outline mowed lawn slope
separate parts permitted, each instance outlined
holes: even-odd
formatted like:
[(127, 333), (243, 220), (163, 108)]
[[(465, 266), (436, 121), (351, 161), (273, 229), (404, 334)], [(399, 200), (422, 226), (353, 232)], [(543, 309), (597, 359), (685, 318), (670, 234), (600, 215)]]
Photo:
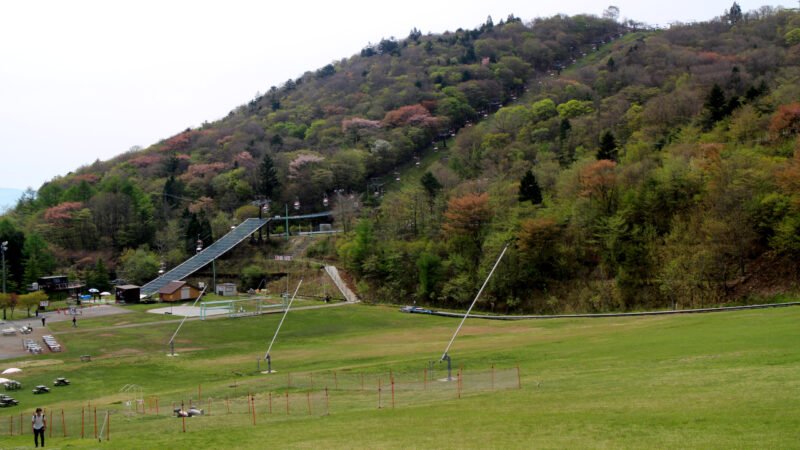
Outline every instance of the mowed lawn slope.
[[(259, 397), (255, 427), (245, 406), (242, 413), (224, 414), (218, 402), (209, 416), (187, 419), (187, 433), (182, 432), (179, 418), (112, 414), (111, 443), (75, 438), (74, 424), (69, 438), (60, 437), (60, 421), (49, 445), (63, 447), (171, 448), (358, 447), (798, 447), (800, 435), (800, 307), (696, 315), (503, 322), (469, 319), (450, 352), (454, 366), (472, 370), (520, 366), (522, 388), (476, 393), (457, 399), (454, 395), (425, 397), (398, 392), (398, 408), (358, 405), (345, 392), (331, 392), (329, 417), (308, 416), (265, 413), (265, 397)], [(288, 372), (343, 373), (421, 373), (428, 361), (438, 359), (459, 321), (455, 319), (398, 313), (390, 307), (353, 306), (290, 312), (271, 354), (276, 375), (260, 375), (255, 370), (279, 321), (280, 315), (187, 322), (176, 341), (177, 358), (167, 358), (165, 345), (177, 325), (166, 324), (58, 335), (67, 348), (63, 354), (6, 362), (6, 366), (22, 365), (25, 390), (13, 393), (23, 405), (0, 410), (0, 448), (28, 445), (31, 435), (8, 437), (9, 418), (38, 406), (71, 412), (80, 425), (80, 408), (90, 403), (100, 408), (121, 409), (119, 388), (130, 382), (142, 386), (145, 397), (160, 397), (162, 416), (170, 409), (171, 401), (196, 397), (198, 386), (218, 397), (235, 381), (239, 386), (286, 379)], [(28, 387), (51, 383), (58, 375), (71, 379), (74, 385), (34, 397)], [(79, 363), (80, 354), (93, 354), (93, 362)], [(436, 364), (439, 377), (444, 364)]]

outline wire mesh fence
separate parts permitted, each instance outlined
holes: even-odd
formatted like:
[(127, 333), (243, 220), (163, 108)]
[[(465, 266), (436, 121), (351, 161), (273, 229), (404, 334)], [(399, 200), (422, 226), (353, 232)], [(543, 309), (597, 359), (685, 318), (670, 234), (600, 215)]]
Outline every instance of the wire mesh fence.
[[(424, 369), (412, 372), (355, 373), (349, 370), (316, 372), (274, 373), (251, 379), (206, 386), (200, 385), (170, 395), (126, 398), (104, 405), (94, 405), (90, 403), (78, 410), (45, 409), (49, 426), (47, 432), (49, 436), (110, 440), (114, 420), (117, 430), (124, 430), (147, 417), (176, 417), (175, 431), (186, 432), (198, 427), (192, 418), (227, 416), (236, 423), (263, 423), (275, 416), (307, 416), (317, 417), (348, 411), (404, 407), (522, 387), (519, 367), (496, 369), (493, 365), (488, 368), (473, 370), (454, 369), (448, 378), (448, 371)], [(25, 413), (6, 415), (5, 429), (8, 436), (30, 434), (30, 415)]]

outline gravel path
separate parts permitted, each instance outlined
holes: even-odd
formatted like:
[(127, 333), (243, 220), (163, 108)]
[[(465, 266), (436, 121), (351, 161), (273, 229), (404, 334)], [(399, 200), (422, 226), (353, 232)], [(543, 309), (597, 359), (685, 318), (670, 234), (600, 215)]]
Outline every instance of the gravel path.
[[(59, 313), (52, 310), (29, 318), (6, 321), (0, 325), (0, 329), (13, 328), (17, 329), (26, 325), (33, 329), (32, 333), (26, 335), (18, 332), (10, 336), (0, 335), (0, 360), (29, 356), (31, 354), (22, 347), (22, 339), (30, 339), (43, 346), (44, 353), (51, 353), (42, 340), (42, 335), (56, 335), (46, 326), (41, 326), (42, 316), (46, 319), (45, 323), (71, 321), (73, 316), (69, 314)], [(111, 305), (100, 305), (79, 309), (76, 316), (79, 326), (82, 319), (87, 318), (100, 317), (110, 315), (131, 313), (129, 310)], [(63, 347), (63, 343), (59, 342)]]

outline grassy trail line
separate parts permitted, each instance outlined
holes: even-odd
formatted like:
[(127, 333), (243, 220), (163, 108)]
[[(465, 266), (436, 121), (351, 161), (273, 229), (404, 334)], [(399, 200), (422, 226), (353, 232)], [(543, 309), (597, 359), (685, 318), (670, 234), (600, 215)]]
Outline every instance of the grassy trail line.
[[(120, 325), (112, 326), (82, 329), (77, 329), (50, 333), (54, 335), (77, 334), (98, 331), (103, 331), (114, 330), (124, 328), (129, 328), (176, 323), (180, 323), (183, 319), (170, 320)], [(314, 305), (294, 308), (293, 311), (302, 310), (308, 310), (356, 304), (352, 302), (342, 302), (333, 304), (319, 305)], [(261, 312), (259, 315), (280, 313), (284, 313), (284, 309)], [(225, 314), (221, 314), (215, 316), (207, 317), (208, 320), (229, 317)], [(192, 317), (185, 320), (188, 321), (195, 321), (202, 320), (202, 317)]]

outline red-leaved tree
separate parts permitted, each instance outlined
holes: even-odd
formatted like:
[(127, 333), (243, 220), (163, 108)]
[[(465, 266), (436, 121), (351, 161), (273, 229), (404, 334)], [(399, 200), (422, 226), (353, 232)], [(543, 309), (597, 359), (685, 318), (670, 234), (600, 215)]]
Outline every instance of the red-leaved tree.
[(770, 122), (769, 129), (773, 134), (779, 137), (787, 137), (797, 135), (800, 131), (800, 103), (796, 102), (789, 105), (780, 106)]

